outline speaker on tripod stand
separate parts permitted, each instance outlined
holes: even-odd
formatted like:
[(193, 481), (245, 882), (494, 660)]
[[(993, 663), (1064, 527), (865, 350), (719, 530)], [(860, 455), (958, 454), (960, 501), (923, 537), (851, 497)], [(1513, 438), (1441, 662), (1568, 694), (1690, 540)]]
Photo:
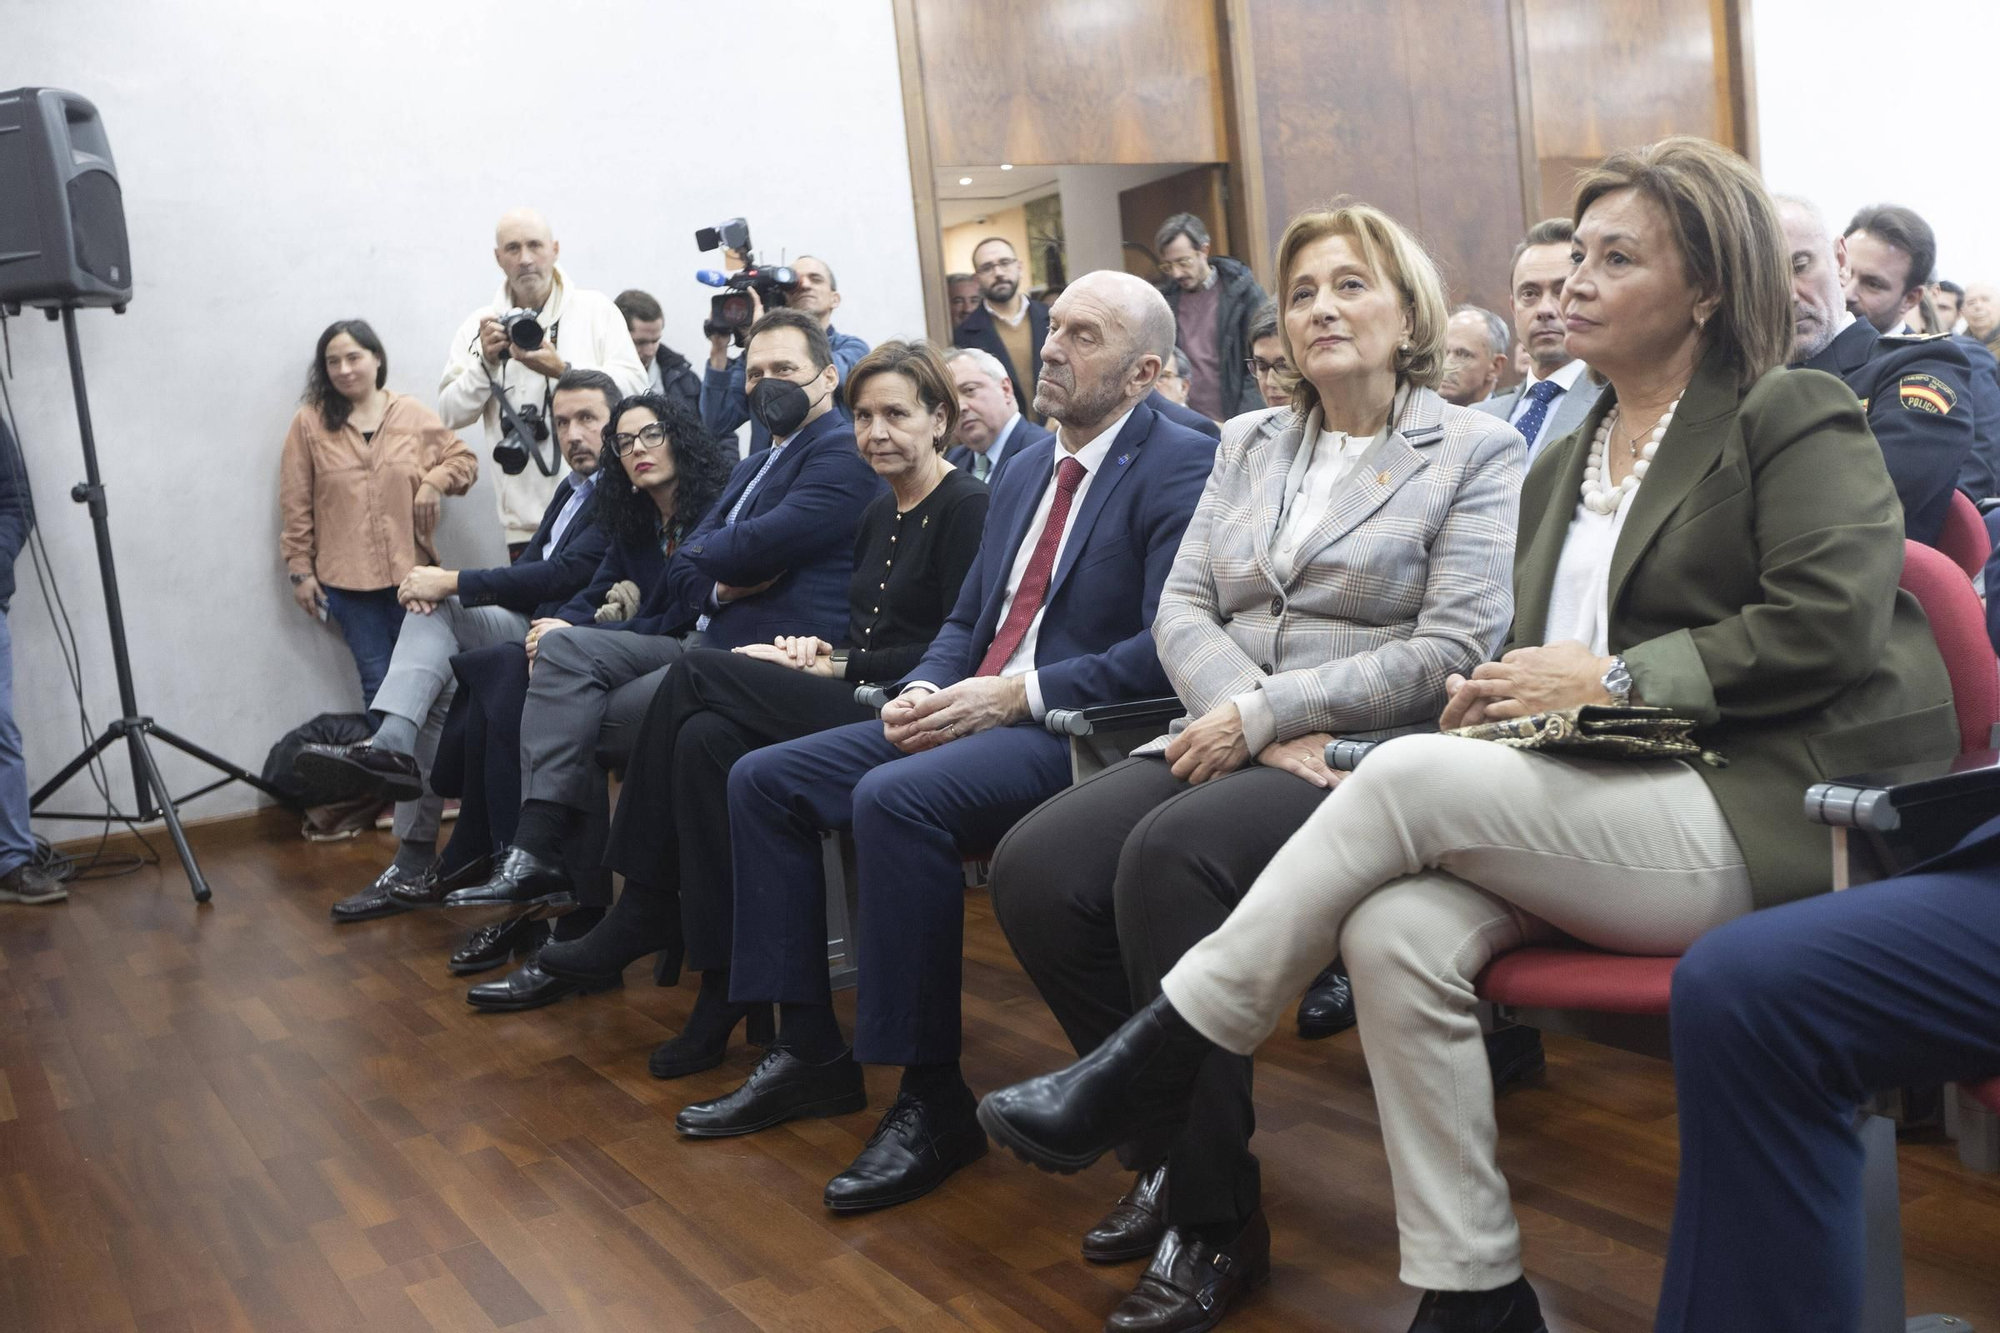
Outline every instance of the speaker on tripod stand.
[[(178, 818), (176, 805), (236, 780), (278, 795), (257, 776), (166, 729), (139, 712), (111, 544), (107, 501), (95, 447), (75, 316), (78, 308), (107, 306), (122, 314), (132, 292), (129, 249), (119, 183), (101, 118), (89, 100), (63, 90), (31, 87), (0, 93), (0, 305), (16, 313), (22, 305), (40, 307), (63, 327), (87, 479), (72, 488), (71, 499), (87, 506), (93, 525), (121, 711), (87, 747), (31, 796), (30, 809), (45, 818), (97, 821), (104, 815), (42, 810), (47, 799), (118, 740), (126, 742), (136, 803), (135, 821), (165, 820), (197, 903), (212, 896)], [(155, 737), (225, 775), (177, 800), (166, 788), (149, 741)]]

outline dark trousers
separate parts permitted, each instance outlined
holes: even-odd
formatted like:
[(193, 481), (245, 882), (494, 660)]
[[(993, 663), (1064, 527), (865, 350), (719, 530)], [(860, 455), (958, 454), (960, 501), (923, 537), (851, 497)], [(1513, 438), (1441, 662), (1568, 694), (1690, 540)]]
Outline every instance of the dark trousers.
[[(1328, 792), (1288, 773), (1255, 765), (1195, 787), (1174, 778), (1165, 759), (1149, 755), (1117, 764), (1037, 809), (1005, 838), (994, 858), (991, 886), (995, 912), (1015, 952), (1080, 1054), (1088, 1053), (1159, 993), (1160, 980), (1186, 950), (1220, 926), (1273, 855), (1317, 807)], [(1261, 1177), (1248, 1143), (1254, 1128), (1250, 1059), (1217, 1052), (1202, 1070), (1192, 1118), (1169, 1153), (1168, 1220), (1176, 1225), (1219, 1224), (1243, 1219), (1258, 1206)], [(1151, 1165), (1128, 1152), (1126, 1165), (1142, 1169)]]
[(873, 710), (854, 701), (855, 685), (724, 650), (698, 649), (686, 654), (656, 693), (635, 734), (604, 863), (627, 878), (626, 892), (657, 892), (679, 898), (687, 967), (700, 971), (729, 967), (732, 953), (734, 904), (727, 779), (736, 762), (755, 749), (871, 718)]
[(1673, 979), (1672, 1032), (1682, 1154), (1676, 1207), (1656, 1328), (1664, 1333), (1853, 1333), (1860, 1318), (1864, 1266), (1863, 1147), (1853, 1128), (1860, 1102), (1874, 1090), (2000, 1075), (2000, 858), (1993, 851), (1958, 864), (1753, 913), (1704, 935), (1679, 963)]
[(859, 956), (855, 1057), (866, 1063), (901, 1065), (955, 1061), (959, 1058), (963, 917), (962, 854), (989, 850), (1018, 819), (1069, 783), (1068, 744), (1033, 722), (979, 732), (909, 756), (885, 741), (880, 722), (870, 720), (756, 751), (740, 759), (729, 776), (729, 802), (735, 885), (735, 941), (730, 998), (740, 1002), (829, 1002), (821, 831), (851, 828), (856, 848)]
[(356, 663), (364, 702), (364, 709), (370, 706), (387, 671), (405, 615), (394, 587), (361, 591), (324, 587), (328, 616), (338, 627)]

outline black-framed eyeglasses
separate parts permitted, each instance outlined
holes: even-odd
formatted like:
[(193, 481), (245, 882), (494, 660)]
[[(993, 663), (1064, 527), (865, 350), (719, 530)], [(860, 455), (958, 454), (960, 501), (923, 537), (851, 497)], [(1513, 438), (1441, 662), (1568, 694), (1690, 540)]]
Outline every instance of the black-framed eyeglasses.
[(980, 275), (989, 277), (1003, 271), (1010, 271), (1019, 267), (1021, 262), (1015, 256), (986, 262), (977, 266), (975, 272)]
[(668, 429), (664, 423), (654, 422), (643, 426), (637, 433), (618, 433), (611, 438), (615, 454), (621, 458), (627, 457), (639, 448), (652, 449), (660, 448), (668, 441), (669, 435)]
[(1288, 362), (1281, 358), (1272, 362), (1255, 357), (1249, 357), (1245, 362), (1246, 369), (1254, 376), (1262, 376), (1284, 372), (1289, 369)]

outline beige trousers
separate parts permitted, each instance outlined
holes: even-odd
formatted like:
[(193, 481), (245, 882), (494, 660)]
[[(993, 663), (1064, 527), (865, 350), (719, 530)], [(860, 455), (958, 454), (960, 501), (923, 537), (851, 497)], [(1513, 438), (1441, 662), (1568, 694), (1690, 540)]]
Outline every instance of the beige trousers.
[(1442, 734), (1400, 737), (1372, 753), (1281, 849), (1222, 927), (1187, 952), (1161, 983), (1170, 1002), (1197, 1030), (1233, 1053), (1251, 1054), (1330, 956), (1346, 960), (1392, 1174), (1401, 1240), (1402, 1281), (1424, 1289), (1484, 1291), (1521, 1276), (1519, 1232), (1495, 1157), (1496, 1124), (1473, 982), (1495, 953), (1560, 932), (1600, 947), (1631, 953), (1679, 954), (1703, 932), (1752, 909), (1751, 884), (1737, 844), (1702, 778), (1683, 763), (1565, 759)]

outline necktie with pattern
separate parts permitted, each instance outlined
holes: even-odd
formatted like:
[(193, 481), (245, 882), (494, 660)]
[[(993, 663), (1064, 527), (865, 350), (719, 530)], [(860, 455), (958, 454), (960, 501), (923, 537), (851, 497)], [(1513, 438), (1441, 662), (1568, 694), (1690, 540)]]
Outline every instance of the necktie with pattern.
[(1012, 604), (976, 674), (986, 677), (999, 674), (1025, 637), (1046, 595), (1074, 496), (1087, 472), (1073, 457), (1062, 458), (1057, 471), (1055, 496)]
[(1563, 386), (1551, 379), (1542, 379), (1526, 391), (1531, 404), (1515, 425), (1527, 442), (1530, 458), (1536, 451), (1537, 437), (1548, 414), (1550, 405), (1556, 395), (1563, 391)]

